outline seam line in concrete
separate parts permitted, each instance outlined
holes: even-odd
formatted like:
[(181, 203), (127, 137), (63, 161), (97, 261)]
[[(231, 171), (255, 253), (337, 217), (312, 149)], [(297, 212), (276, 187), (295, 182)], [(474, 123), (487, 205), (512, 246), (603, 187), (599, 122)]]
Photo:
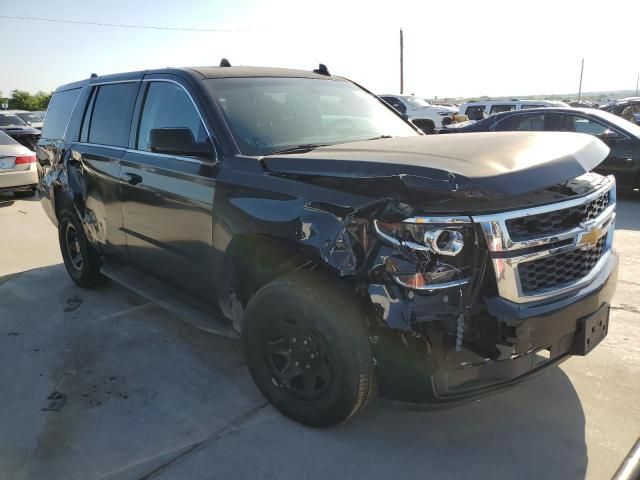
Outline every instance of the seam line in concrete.
[(141, 476), (138, 480), (149, 480), (179, 464), (192, 454), (197, 452), (203, 448), (221, 439), (228, 434), (237, 431), (247, 421), (269, 405), (267, 401), (250, 411), (234, 420), (228, 425), (215, 432), (210, 436), (204, 440), (195, 444), (191, 447), (187, 449), (145, 475)]

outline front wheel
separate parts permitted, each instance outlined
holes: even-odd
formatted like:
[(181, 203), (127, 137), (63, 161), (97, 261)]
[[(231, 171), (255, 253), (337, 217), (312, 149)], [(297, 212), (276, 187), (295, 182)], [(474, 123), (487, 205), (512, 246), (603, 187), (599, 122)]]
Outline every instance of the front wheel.
[(297, 272), (271, 282), (258, 291), (248, 304), (242, 329), (243, 350), (250, 372), (260, 390), (275, 408), (288, 417), (305, 425), (316, 427), (330, 427), (345, 421), (366, 406), (375, 393), (375, 374), (367, 327), (367, 317), (351, 292), (330, 276), (307, 272)]
[(101, 283), (104, 279), (100, 272), (101, 263), (98, 254), (88, 242), (81, 224), (74, 213), (64, 210), (59, 217), (59, 241), (61, 252), (65, 266), (69, 275), (74, 282), (80, 286), (85, 287), (90, 287)]

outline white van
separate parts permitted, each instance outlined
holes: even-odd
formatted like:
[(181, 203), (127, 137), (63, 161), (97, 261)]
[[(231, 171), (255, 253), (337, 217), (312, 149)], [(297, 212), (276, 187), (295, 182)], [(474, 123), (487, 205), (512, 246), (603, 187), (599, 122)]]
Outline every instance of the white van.
[(568, 107), (569, 105), (564, 102), (559, 101), (521, 100), (513, 99), (511, 100), (501, 100), (475, 101), (464, 103), (460, 108), (459, 115), (465, 115), (471, 120), (479, 120), (493, 114), (509, 111), (543, 107)]

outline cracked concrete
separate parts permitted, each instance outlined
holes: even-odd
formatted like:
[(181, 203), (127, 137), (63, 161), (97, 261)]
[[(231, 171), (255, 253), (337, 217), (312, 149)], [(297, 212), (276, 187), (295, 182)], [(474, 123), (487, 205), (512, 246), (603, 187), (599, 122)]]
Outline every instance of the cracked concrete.
[[(574, 357), (547, 373), (502, 394), (448, 410), (425, 412), (399, 412), (373, 405), (347, 424), (331, 430), (311, 430), (285, 419), (265, 403), (247, 373), (238, 342), (199, 331), (114, 283), (94, 290), (80, 290), (67, 278), (58, 253), (56, 232), (35, 201), (15, 200), (0, 194), (0, 229), (4, 239), (0, 254), (0, 478), (10, 480), (49, 478), (118, 480), (141, 479), (226, 479), (425, 478), (507, 478), (608, 479), (640, 433), (640, 320), (637, 313), (640, 308), (640, 196), (623, 196), (620, 201), (615, 244), (621, 256), (620, 283), (615, 297), (608, 338), (587, 357)], [(68, 399), (60, 412), (41, 411), (53, 389), (64, 393)]]

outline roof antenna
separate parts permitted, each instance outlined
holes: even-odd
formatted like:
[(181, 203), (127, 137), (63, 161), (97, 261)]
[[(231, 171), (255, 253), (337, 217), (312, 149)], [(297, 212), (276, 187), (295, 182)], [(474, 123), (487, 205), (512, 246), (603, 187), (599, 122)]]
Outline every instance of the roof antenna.
[(231, 67), (231, 65), (229, 61), (225, 58), (222, 58), (219, 65), (221, 67)]
[(96, 78), (99, 76), (95, 73), (91, 73), (90, 78)]
[(313, 72), (314, 73), (322, 75), (330, 76), (331, 75), (328, 70), (325, 64), (320, 63), (318, 69), (314, 69)]

